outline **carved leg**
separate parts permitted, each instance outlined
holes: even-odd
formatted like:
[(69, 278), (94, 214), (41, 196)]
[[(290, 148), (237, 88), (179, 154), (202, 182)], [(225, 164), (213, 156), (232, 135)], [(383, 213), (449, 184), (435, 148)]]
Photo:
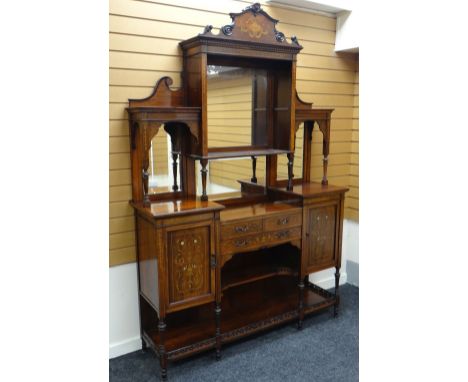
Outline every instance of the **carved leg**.
[(206, 168), (208, 161), (207, 159), (202, 159), (201, 158), (200, 163), (202, 167), (201, 171), (202, 179), (202, 193), (201, 200), (203, 201), (207, 201), (208, 199), (208, 197), (206, 191), (206, 186), (207, 174), (208, 170)]
[(221, 320), (221, 308), (220, 303), (216, 303), (215, 313), (216, 325), (216, 360), (220, 360), (221, 356), (221, 330), (220, 326)]
[(253, 183), (257, 183), (256, 170), (256, 166), (257, 158), (254, 156), (252, 156), (252, 175), (253, 173), (251, 180)]
[(293, 190), (293, 176), (294, 178), (293, 171), (294, 153), (289, 153), (287, 154), (288, 162), (288, 179), (287, 190)]
[(161, 318), (158, 325), (159, 337), (160, 337), (159, 354), (160, 362), (161, 376), (161, 380), (166, 382), (167, 378), (167, 356), (165, 351), (164, 340), (164, 333), (166, 329), (166, 325), (164, 321), (164, 318)]
[(302, 329), (302, 325), (304, 316), (304, 279), (300, 280), (300, 281), (298, 285), (299, 289), (299, 307), (298, 312), (299, 318), (297, 327), (299, 331), (300, 330)]
[(179, 188), (177, 182), (177, 172), (178, 163), (177, 165), (178, 153), (176, 152), (172, 152), (172, 158), (173, 162), (172, 165), (173, 173), (174, 183), (172, 187), (173, 191), (177, 191)]
[(340, 300), (339, 292), (339, 288), (340, 268), (338, 267), (336, 267), (335, 278), (335, 296), (334, 313), (334, 315), (335, 319), (338, 315), (338, 311)]

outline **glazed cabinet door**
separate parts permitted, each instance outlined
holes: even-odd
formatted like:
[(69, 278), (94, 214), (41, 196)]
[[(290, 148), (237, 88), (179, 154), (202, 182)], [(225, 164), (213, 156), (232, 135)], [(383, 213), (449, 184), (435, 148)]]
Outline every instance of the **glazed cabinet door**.
[(306, 245), (304, 247), (305, 253), (303, 253), (304, 258), (303, 263), (307, 272), (311, 272), (335, 266), (339, 254), (337, 245), (339, 229), (339, 203), (311, 206), (304, 208), (305, 236)]
[(215, 268), (214, 237), (214, 224), (210, 221), (187, 225), (166, 228), (166, 245), (167, 283), (166, 306), (168, 312), (174, 311), (209, 302), (214, 301), (215, 291)]

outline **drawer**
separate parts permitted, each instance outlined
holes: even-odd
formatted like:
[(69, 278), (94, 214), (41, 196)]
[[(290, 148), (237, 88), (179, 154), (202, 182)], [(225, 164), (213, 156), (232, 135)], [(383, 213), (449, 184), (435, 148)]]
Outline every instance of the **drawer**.
[(302, 222), (302, 214), (300, 211), (292, 214), (279, 215), (265, 219), (265, 226), (264, 231), (274, 231), (285, 228), (292, 227), (300, 226)]
[(239, 237), (262, 232), (262, 225), (263, 227), (262, 219), (255, 219), (257, 220), (243, 221), (239, 221), (235, 223), (225, 224), (227, 225), (221, 225), (221, 239), (224, 240), (231, 238)]
[(270, 246), (292, 240), (301, 239), (301, 227), (295, 227), (287, 229), (288, 228), (273, 232), (269, 232), (264, 234), (264, 241)]
[(228, 240), (221, 241), (221, 254), (225, 255), (226, 254), (238, 253), (243, 252), (261, 247), (264, 245), (264, 238), (262, 233), (255, 235), (245, 236)]

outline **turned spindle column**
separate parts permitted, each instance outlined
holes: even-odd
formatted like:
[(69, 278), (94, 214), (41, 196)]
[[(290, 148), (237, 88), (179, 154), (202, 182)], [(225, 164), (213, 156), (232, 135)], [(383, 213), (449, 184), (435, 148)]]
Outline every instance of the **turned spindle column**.
[(207, 167), (208, 161), (207, 159), (201, 159), (200, 162), (202, 169), (201, 167), (202, 185), (202, 193), (201, 200), (203, 201), (207, 201), (208, 199), (206, 188), (207, 175), (208, 171), (206, 167)]
[(177, 183), (178, 168), (178, 164), (177, 159), (178, 161), (179, 153), (177, 152), (172, 152), (172, 167), (173, 173), (174, 183), (172, 187), (173, 191), (177, 191), (179, 188), (178, 184)]
[(166, 354), (164, 341), (165, 337), (166, 325), (163, 317), (161, 317), (158, 324), (158, 329), (160, 342), (159, 347), (159, 357), (161, 373), (161, 379), (164, 381), (168, 380), (167, 379), (167, 354)]
[(150, 200), (148, 192), (149, 185), (148, 187), (149, 179), (149, 174), (148, 169), (147, 171), (148, 166), (142, 168), (142, 173), (143, 193), (143, 201), (144, 205), (148, 205), (150, 204)]
[(288, 179), (287, 190), (291, 191), (292, 189), (293, 191), (293, 176), (294, 178), (293, 171), (294, 153), (289, 153), (287, 154), (288, 162)]
[(256, 183), (257, 183), (256, 171), (256, 167), (257, 159), (255, 156), (251, 156), (252, 160), (252, 175), (251, 182)]
[(304, 289), (305, 285), (304, 283), (304, 279), (301, 279), (298, 285), (299, 289), (299, 298), (298, 317), (299, 315), (298, 324), (298, 330), (301, 330), (304, 317)]
[(340, 300), (339, 291), (339, 284), (340, 272), (340, 268), (338, 267), (336, 267), (335, 278), (335, 296), (334, 313), (334, 317), (336, 317), (338, 316), (338, 312)]

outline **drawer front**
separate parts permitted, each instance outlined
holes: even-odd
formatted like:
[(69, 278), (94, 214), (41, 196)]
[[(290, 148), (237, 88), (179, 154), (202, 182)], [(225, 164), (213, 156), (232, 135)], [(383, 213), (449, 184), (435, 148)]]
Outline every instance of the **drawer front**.
[(264, 234), (260, 233), (256, 235), (245, 236), (237, 238), (221, 241), (221, 252), (223, 255), (226, 254), (239, 253), (258, 248), (264, 245), (263, 235)]
[(241, 221), (224, 225), (221, 226), (221, 239), (223, 240), (253, 234), (262, 232), (263, 223), (261, 219), (246, 221)]
[(302, 212), (298, 212), (293, 214), (285, 215), (281, 215), (265, 219), (265, 231), (273, 231), (287, 228), (292, 227), (300, 226), (302, 222)]
[(283, 229), (278, 231), (265, 233), (264, 236), (264, 241), (269, 245), (277, 244), (285, 242), (292, 240), (301, 239), (301, 227), (293, 227), (295, 228)]
[(301, 239), (301, 227), (295, 227), (293, 228), (287, 228), (282, 230), (264, 233), (262, 234), (246, 236), (223, 241), (221, 241), (221, 254), (226, 255), (258, 249), (264, 247), (269, 247), (292, 240)]

